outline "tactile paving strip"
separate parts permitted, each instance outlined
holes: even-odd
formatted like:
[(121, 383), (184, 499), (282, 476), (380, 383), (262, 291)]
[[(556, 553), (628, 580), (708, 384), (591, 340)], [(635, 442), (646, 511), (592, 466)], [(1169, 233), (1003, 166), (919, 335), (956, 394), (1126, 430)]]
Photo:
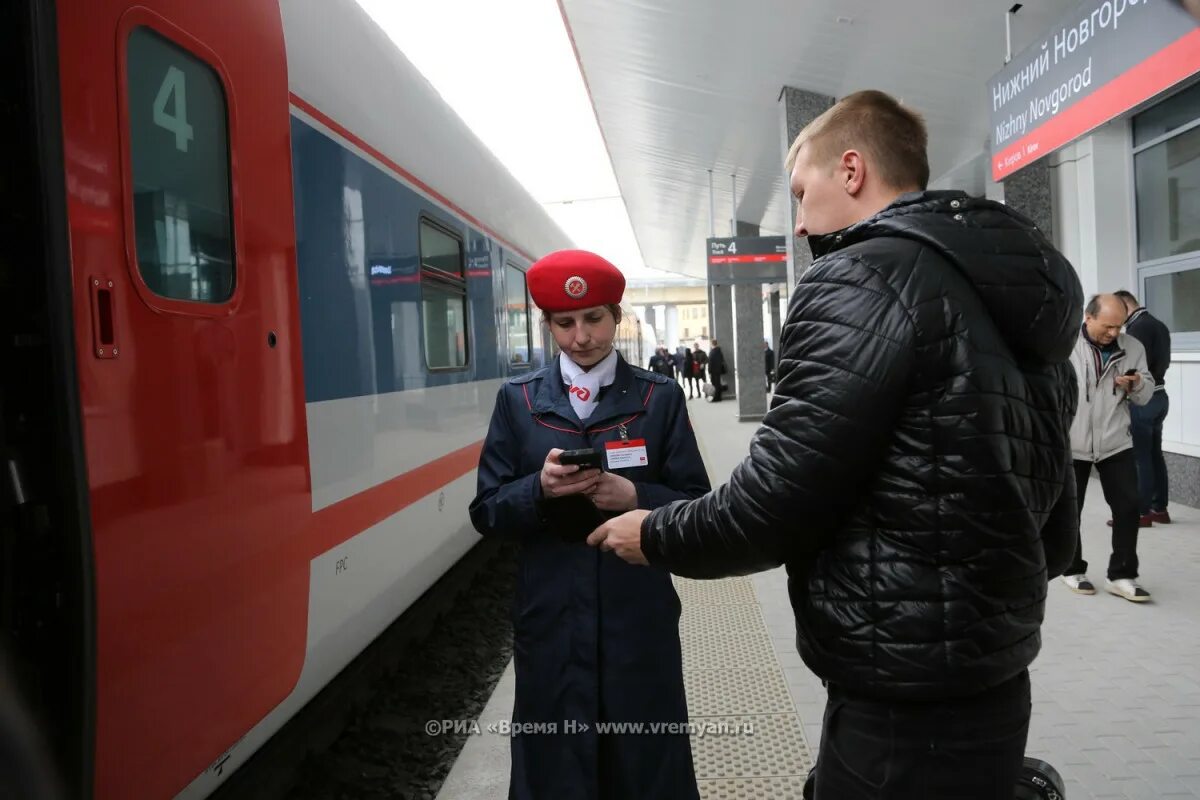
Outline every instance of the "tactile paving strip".
[(765, 778), (741, 778), (698, 781), (699, 793), (702, 800), (801, 800), (805, 778), (801, 775)]
[(750, 579), (744, 578), (703, 581), (674, 578), (683, 609), (680, 625), (685, 683), (691, 720), (695, 728), (690, 739), (702, 800), (800, 800), (805, 777), (813, 764), (802, 729)]
[(758, 604), (720, 605), (684, 604), (680, 624), (681, 636), (710, 632), (737, 633), (759, 632), (766, 629)]
[(795, 714), (795, 707), (780, 669), (776, 666), (771, 668), (753, 669), (688, 671), (684, 673), (687, 702), (690, 716), (701, 717), (730, 715)]
[(707, 670), (761, 669), (766, 665), (778, 666), (778, 662), (769, 637), (764, 629), (756, 633), (729, 634), (725, 633), (694, 633), (681, 638), (684, 671)]
[(675, 577), (674, 582), (683, 606), (694, 605), (722, 605), (755, 604), (757, 600), (750, 579), (743, 577), (714, 580), (695, 580)]
[(786, 714), (750, 716), (692, 717), (692, 724), (712, 731), (714, 726), (723, 726), (725, 733), (707, 732), (702, 735), (692, 733), (691, 744), (697, 779), (740, 778), (763, 778), (789, 776), (805, 777), (813, 765), (798, 717), (794, 712)]

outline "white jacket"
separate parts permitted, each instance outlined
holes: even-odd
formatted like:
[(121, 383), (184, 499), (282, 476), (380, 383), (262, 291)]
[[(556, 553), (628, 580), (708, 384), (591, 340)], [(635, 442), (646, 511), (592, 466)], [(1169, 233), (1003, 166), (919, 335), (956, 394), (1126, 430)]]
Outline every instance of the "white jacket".
[[(1076, 371), (1079, 394), (1078, 408), (1070, 433), (1074, 460), (1099, 462), (1132, 447), (1129, 402), (1144, 405), (1149, 402), (1155, 389), (1155, 383), (1149, 371), (1145, 349), (1137, 339), (1124, 333), (1118, 335), (1116, 351), (1101, 369), (1094, 349), (1082, 332), (1070, 359)], [(1142, 379), (1136, 390), (1129, 394), (1116, 386), (1115, 379), (1130, 369), (1136, 369)]]

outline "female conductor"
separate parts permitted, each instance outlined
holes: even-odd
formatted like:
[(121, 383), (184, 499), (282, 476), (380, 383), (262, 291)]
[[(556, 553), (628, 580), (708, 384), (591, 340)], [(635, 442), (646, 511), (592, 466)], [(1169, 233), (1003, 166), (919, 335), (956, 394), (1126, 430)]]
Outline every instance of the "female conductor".
[(606, 519), (632, 509), (649, 509), (705, 494), (710, 487), (678, 383), (629, 364), (613, 347), (625, 282), (619, 270), (603, 258), (585, 251), (565, 250), (543, 257), (527, 271), (528, 288), (562, 353), (544, 368), (508, 381), (499, 392), (478, 469), (478, 493), (469, 510), (479, 533), (515, 539), (521, 543), (514, 611), (516, 691), (513, 725), (510, 797), (519, 800), (698, 800), (689, 742), (679, 634), (680, 603), (668, 573), (630, 564), (584, 544), (588, 534)]

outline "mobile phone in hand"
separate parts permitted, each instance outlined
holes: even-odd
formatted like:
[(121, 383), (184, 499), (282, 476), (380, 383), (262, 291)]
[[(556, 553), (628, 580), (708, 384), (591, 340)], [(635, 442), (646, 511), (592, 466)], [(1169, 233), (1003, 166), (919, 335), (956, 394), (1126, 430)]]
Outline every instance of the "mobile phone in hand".
[(565, 465), (577, 465), (584, 469), (589, 468), (602, 469), (602, 458), (601, 453), (592, 448), (571, 450), (562, 452), (559, 456), (559, 463)]
[(1129, 369), (1124, 373), (1124, 377), (1131, 377), (1138, 374), (1138, 369)]

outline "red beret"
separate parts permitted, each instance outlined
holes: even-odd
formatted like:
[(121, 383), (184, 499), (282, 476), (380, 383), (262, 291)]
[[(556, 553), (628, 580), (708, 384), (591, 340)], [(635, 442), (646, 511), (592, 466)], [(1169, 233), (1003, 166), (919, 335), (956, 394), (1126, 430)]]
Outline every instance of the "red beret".
[(559, 250), (539, 259), (527, 271), (527, 284), (534, 303), (541, 309), (548, 312), (572, 311), (621, 302), (625, 287), (625, 277), (615, 266), (600, 256), (584, 250)]

